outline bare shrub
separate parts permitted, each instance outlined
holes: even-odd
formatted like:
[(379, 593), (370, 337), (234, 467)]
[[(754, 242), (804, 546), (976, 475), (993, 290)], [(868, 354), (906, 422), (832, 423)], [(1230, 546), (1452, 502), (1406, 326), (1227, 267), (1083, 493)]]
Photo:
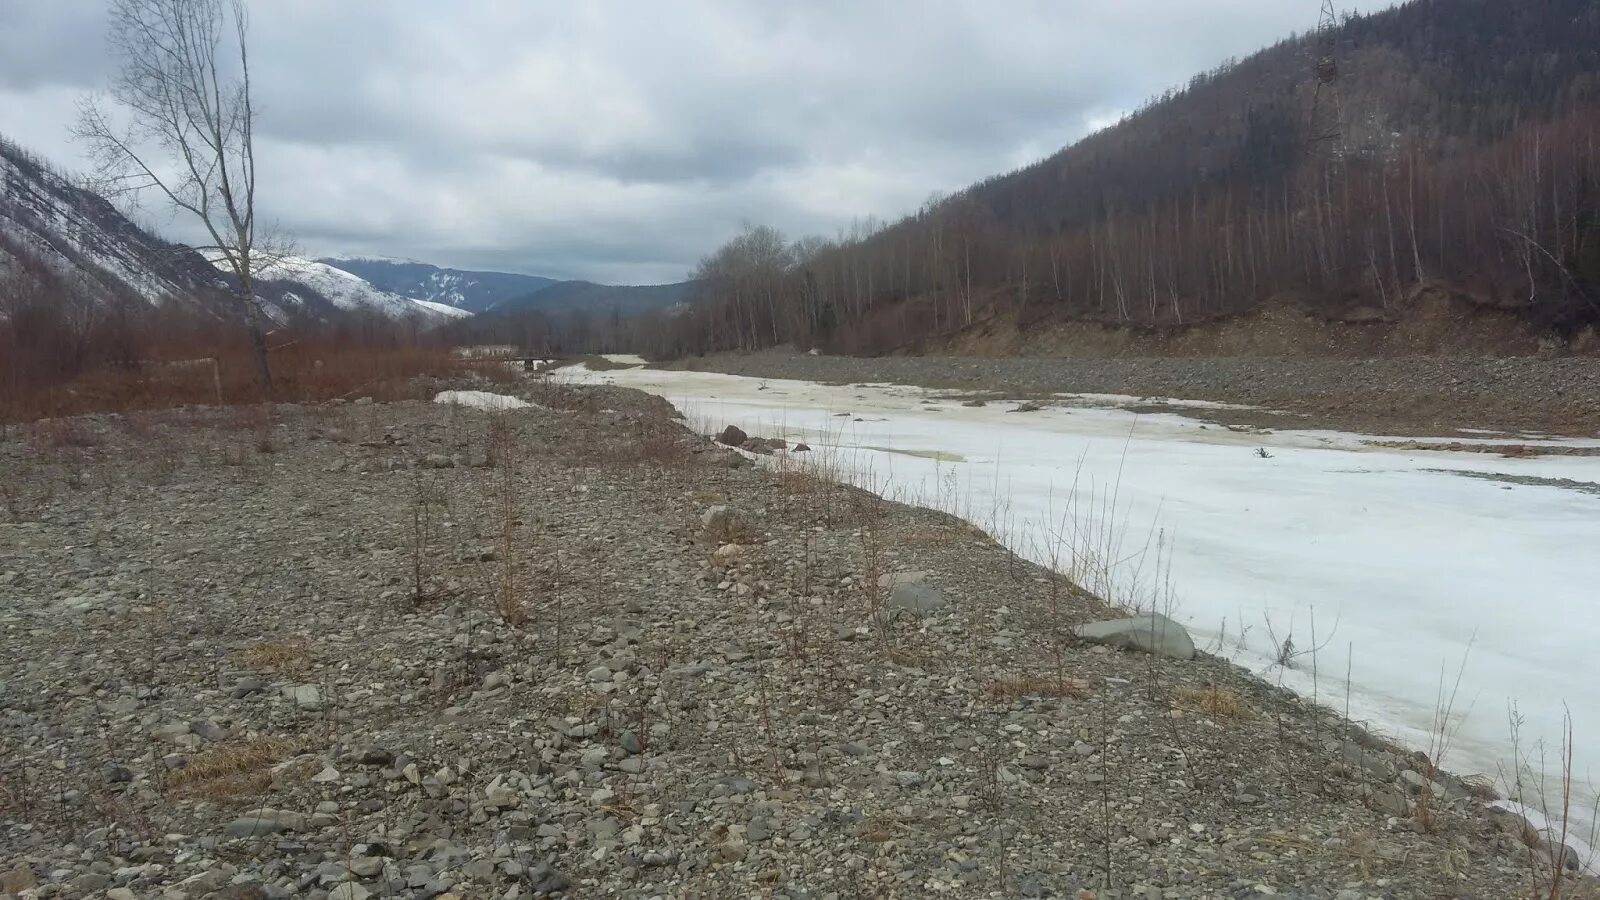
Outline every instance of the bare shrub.
[(496, 502), (495, 511), (499, 527), (499, 570), (493, 605), (495, 614), (508, 625), (520, 628), (528, 622), (529, 616), (522, 598), (517, 566), (517, 526), (521, 524), (518, 516), (517, 481), (519, 474), (516, 431), (504, 413), (492, 417), (489, 432), (489, 442), (497, 469), (495, 482)]

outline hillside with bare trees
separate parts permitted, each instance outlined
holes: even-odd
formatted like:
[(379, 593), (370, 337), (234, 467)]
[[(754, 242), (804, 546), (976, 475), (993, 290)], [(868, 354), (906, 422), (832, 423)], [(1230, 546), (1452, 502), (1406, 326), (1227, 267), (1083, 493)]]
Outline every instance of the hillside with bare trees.
[[(1062, 321), (1162, 330), (1232, 319), (1264, 308), (1289, 307), (1318, 320), (1382, 325), (1405, 320), (1430, 304), (1489, 319), (1526, 337), (1508, 352), (1535, 345), (1586, 348), (1600, 314), (1600, 9), (1588, 0), (1415, 0), (1393, 10), (1346, 19), (1332, 32), (1293, 37), (1241, 61), (1228, 60), (1109, 127), (1031, 166), (972, 185), (885, 227), (864, 226), (838, 239), (788, 238), (757, 225), (706, 257), (697, 271), (699, 304), (648, 331), (661, 354), (793, 344), (860, 353), (948, 346), (975, 327), (1031, 329)], [(1319, 71), (1321, 50), (1335, 62)]]

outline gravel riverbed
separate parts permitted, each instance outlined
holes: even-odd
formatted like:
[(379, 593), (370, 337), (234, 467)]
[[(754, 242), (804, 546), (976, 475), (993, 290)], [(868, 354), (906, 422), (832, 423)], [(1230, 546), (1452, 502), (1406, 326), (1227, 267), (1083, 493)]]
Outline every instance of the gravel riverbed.
[[(665, 403), (628, 390), (525, 385), (518, 390), (537, 406), (497, 413), (419, 402), (180, 410), (40, 423), (0, 435), (0, 896), (83, 898), (777, 897), (1368, 898), (1529, 897), (1563, 856), (1522, 820), (1484, 805), (1483, 786), (1461, 780), (1215, 657), (1164, 658), (1078, 640), (1071, 627), (1118, 615), (1050, 572), (1021, 561), (961, 521), (829, 483), (793, 452), (764, 467), (682, 429)], [(1565, 897), (1595, 888), (1569, 875)]]
[(1207, 357), (1133, 358), (994, 358), (914, 356), (868, 357), (811, 356), (779, 350), (689, 359), (671, 366), (757, 377), (842, 382), (884, 382), (1015, 395), (1063, 392), (1122, 394), (1250, 404), (1295, 413), (1302, 423), (1348, 430), (1409, 435), (1448, 434), (1464, 428), (1590, 435), (1600, 432), (1600, 359), (1583, 356), (1551, 359), (1443, 357), (1359, 359)]

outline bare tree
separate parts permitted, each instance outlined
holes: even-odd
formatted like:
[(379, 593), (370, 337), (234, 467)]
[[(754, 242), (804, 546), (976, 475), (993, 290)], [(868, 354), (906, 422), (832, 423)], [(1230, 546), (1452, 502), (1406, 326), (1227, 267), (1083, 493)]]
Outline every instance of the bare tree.
[(214, 243), (198, 249), (220, 255), (235, 278), (236, 299), (247, 321), (261, 384), (270, 397), (272, 385), (260, 305), (254, 293), (255, 277), (271, 260), (263, 250), (256, 219), (256, 163), (253, 146), (255, 111), (252, 101), (247, 43), (247, 15), (241, 0), (111, 0), (111, 45), (122, 65), (110, 88), (109, 98), (123, 115), (115, 115), (93, 97), (82, 104), (77, 132), (93, 149), (99, 183), (112, 194), (156, 189), (170, 204), (199, 218)]

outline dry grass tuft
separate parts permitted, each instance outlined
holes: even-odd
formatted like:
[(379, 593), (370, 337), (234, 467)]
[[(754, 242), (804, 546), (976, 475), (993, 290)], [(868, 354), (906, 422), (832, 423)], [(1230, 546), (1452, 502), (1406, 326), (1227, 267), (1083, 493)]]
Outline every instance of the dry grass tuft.
[(271, 786), (273, 766), (305, 750), (308, 744), (304, 739), (273, 736), (261, 736), (241, 741), (222, 745), (193, 756), (187, 765), (169, 777), (168, 788), (180, 794), (219, 802), (263, 794)]
[(939, 525), (941, 526), (903, 527), (897, 530), (895, 541), (899, 546), (944, 546), (953, 542), (961, 536), (961, 530), (955, 527)]
[(998, 700), (1014, 700), (1026, 697), (1085, 698), (1092, 692), (1088, 680), (1074, 677), (1052, 675), (1029, 675), (1009, 676), (997, 679), (988, 685), (987, 692), (991, 698)]
[(239, 666), (255, 671), (288, 672), (302, 671), (309, 667), (311, 660), (309, 649), (300, 640), (258, 642), (233, 655), (230, 659)]
[(1208, 685), (1202, 688), (1182, 686), (1175, 689), (1174, 696), (1180, 706), (1198, 710), (1215, 717), (1240, 719), (1249, 717), (1249, 710), (1243, 700), (1233, 691), (1213, 685)]

